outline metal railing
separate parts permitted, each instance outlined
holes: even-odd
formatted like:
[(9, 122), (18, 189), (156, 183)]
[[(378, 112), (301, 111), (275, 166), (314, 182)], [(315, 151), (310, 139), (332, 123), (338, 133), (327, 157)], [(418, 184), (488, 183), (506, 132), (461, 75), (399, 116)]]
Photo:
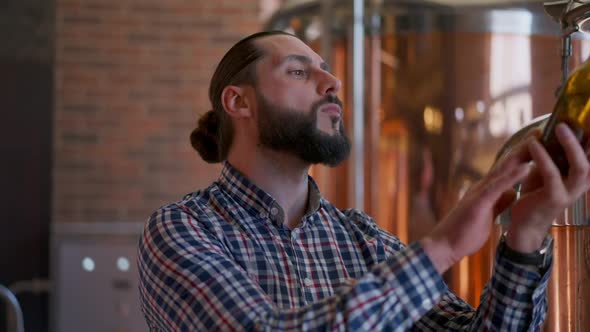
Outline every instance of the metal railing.
[(7, 288), (1, 285), (0, 286), (0, 299), (6, 304), (7, 308), (6, 312), (7, 314), (7, 332), (24, 332), (24, 326), (23, 315), (22, 310), (18, 301), (14, 294)]

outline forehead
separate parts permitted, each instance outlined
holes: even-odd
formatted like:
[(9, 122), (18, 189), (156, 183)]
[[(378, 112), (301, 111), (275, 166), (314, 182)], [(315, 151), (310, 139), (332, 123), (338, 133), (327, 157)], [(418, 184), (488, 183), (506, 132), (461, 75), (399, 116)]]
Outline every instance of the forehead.
[(318, 64), (323, 63), (322, 58), (303, 42), (297, 38), (286, 35), (275, 35), (260, 39), (257, 42), (258, 46), (264, 50), (265, 55), (261, 62), (274, 66), (281, 64), (286, 57), (292, 55), (298, 55), (305, 56), (311, 59), (313, 63)]

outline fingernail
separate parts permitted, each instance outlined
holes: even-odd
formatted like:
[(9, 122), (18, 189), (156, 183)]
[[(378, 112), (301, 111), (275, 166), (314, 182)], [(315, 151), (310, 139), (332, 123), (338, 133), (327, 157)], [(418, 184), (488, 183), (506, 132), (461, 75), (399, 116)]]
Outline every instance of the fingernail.
[(564, 134), (568, 129), (566, 124), (564, 123), (558, 123), (556, 127), (556, 132), (558, 132), (560, 134)]
[(531, 166), (529, 163), (525, 163), (527, 164), (520, 165), (518, 169), (519, 172), (523, 172), (528, 173), (529, 170), (530, 172)]

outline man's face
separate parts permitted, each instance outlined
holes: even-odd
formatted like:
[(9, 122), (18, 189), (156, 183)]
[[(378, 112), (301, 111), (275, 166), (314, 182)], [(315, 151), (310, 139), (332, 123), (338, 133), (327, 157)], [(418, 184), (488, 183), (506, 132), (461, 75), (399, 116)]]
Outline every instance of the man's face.
[(322, 163), (333, 166), (339, 163), (347, 157), (350, 151), (350, 143), (345, 133), (342, 121), (342, 104), (337, 96), (341, 83), (329, 71), (327, 66), (319, 56), (299, 39), (283, 35), (264, 38), (258, 42), (266, 54), (257, 65), (256, 104), (260, 145), (279, 151), (290, 152), (309, 163)]

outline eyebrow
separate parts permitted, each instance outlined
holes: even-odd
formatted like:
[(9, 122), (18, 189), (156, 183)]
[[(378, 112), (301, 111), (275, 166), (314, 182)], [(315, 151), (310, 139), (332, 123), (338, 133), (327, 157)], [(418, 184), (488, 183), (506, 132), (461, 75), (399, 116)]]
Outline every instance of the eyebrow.
[[(312, 59), (310, 57), (303, 55), (295, 54), (291, 54), (286, 56), (281, 60), (281, 63), (283, 63), (291, 61), (296, 61), (308, 65), (313, 63)], [(326, 62), (323, 62), (319, 64), (321, 69), (329, 72), (330, 71), (330, 67), (329, 66)]]

